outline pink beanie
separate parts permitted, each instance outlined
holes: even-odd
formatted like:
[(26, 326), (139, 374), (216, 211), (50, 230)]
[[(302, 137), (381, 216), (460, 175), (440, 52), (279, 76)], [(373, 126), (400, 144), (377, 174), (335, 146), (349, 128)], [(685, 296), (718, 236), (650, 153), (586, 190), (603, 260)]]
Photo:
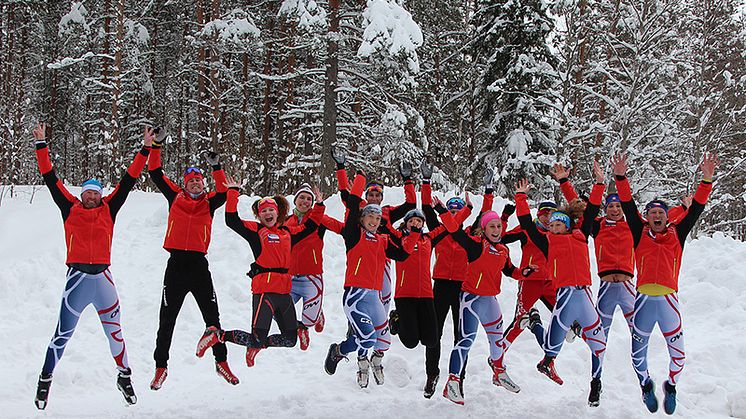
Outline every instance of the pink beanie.
[(500, 216), (494, 211), (488, 211), (482, 215), (480, 223), (481, 228), (484, 230), (489, 222), (495, 219), (500, 219)]

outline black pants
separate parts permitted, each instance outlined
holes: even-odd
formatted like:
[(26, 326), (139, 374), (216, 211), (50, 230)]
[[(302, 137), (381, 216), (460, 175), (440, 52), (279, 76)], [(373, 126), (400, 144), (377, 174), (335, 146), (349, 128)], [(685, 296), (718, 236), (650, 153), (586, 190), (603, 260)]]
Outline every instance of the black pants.
[(399, 324), (398, 335), (403, 345), (409, 349), (413, 349), (420, 343), (426, 347), (434, 347), (438, 342), (435, 306), (432, 298), (395, 298), (395, 304), (399, 319)]
[[(453, 323), (454, 337), (453, 341), (455, 346), (460, 339), (459, 328), (460, 304), (460, 300), (459, 296), (461, 291), (462, 282), (458, 281), (441, 279), (434, 278), (433, 290), (434, 296), (434, 304), (436, 319), (437, 332), (435, 344), (431, 347), (426, 347), (426, 373), (429, 375), (438, 375), (440, 371), (439, 364), (441, 353), (441, 340), (443, 331), (443, 327), (449, 310), (451, 311)], [(466, 371), (466, 360), (465, 362), (462, 371)]]
[[(207, 259), (204, 254), (192, 251), (171, 251), (171, 255), (168, 261), (165, 274), (160, 308), (159, 321), (154, 358), (158, 368), (166, 367), (176, 320), (187, 294), (191, 292), (200, 310), (206, 326), (213, 326), (220, 328), (218, 305), (212, 282)], [(226, 361), (227, 352), (225, 344), (216, 344), (212, 349), (216, 362)]]
[[(280, 347), (292, 347), (296, 345), (298, 324), (294, 305), (290, 294), (264, 293), (262, 294), (254, 294), (252, 298), (253, 313), (252, 322), (252, 332), (250, 333), (240, 330), (234, 330), (226, 331), (224, 337), (225, 341), (253, 348)], [(273, 317), (277, 323), (281, 333), (269, 336), (268, 335)]]

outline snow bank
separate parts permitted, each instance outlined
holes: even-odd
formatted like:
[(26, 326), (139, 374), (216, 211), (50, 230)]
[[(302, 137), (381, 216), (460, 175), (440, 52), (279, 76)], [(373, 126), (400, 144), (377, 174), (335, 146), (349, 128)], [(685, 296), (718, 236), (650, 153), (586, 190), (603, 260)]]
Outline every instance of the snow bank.
[[(178, 321), (171, 350), (168, 379), (158, 393), (147, 388), (154, 370), (153, 355), (160, 295), (167, 254), (161, 247), (167, 220), (166, 200), (158, 194), (134, 191), (119, 214), (113, 244), (113, 273), (121, 298), (123, 328), (139, 402), (127, 408), (115, 385), (115, 368), (94, 309), (89, 306), (55, 373), (46, 415), (57, 417), (147, 417), (174, 418), (215, 416), (246, 417), (349, 417), (359, 409), (378, 417), (488, 417), (639, 417), (646, 415), (629, 355), (630, 337), (619, 312), (612, 326), (604, 372), (604, 391), (599, 409), (586, 406), (589, 383), (589, 349), (580, 341), (565, 346), (556, 365), (566, 384), (558, 386), (536, 372), (535, 366), (542, 355), (529, 333), (518, 338), (505, 358), (512, 377), (523, 389), (517, 396), (494, 386), (485, 362), (488, 352), (484, 332), (480, 331), (467, 368), (466, 406), (457, 406), (439, 396), (445, 381), (452, 332), (449, 319), (445, 327), (438, 393), (430, 400), (423, 398), (424, 350), (406, 350), (397, 339), (384, 360), (387, 384), (360, 390), (355, 383), (356, 362), (341, 363), (336, 376), (326, 376), (322, 366), (328, 345), (343, 338), (347, 326), (341, 306), (344, 263), (342, 238), (328, 233), (324, 253), (326, 288), (324, 306), (328, 325), (321, 335), (311, 332), (311, 346), (305, 353), (296, 348), (261, 351), (254, 368), (245, 367), (243, 348), (229, 345), (229, 362), (242, 383), (232, 387), (217, 376), (211, 358), (196, 359), (193, 352), (204, 327), (194, 300), (187, 298)], [(39, 416), (32, 402), (45, 351), (56, 323), (65, 274), (62, 220), (46, 189), (39, 189), (29, 204), (31, 188), (16, 188), (16, 198), (5, 196), (0, 207), (0, 297), (0, 332), (7, 348), (0, 353), (2, 417), (14, 418)], [(746, 348), (743, 325), (746, 321), (746, 244), (720, 235), (688, 242), (684, 255), (680, 292), (686, 336), (687, 364), (678, 389), (680, 417), (746, 417), (746, 383), (743, 379)], [(216, 214), (209, 258), (224, 327), (249, 329), (251, 312), (249, 281), (245, 275), (251, 260), (248, 244), (224, 225), (222, 208)], [(650, 347), (651, 373), (659, 384), (666, 378), (668, 358), (663, 338), (656, 331)], [(499, 299), (508, 322), (512, 317), (517, 286), (506, 278)], [(340, 219), (344, 211), (337, 195), (327, 199), (328, 213)], [(399, 188), (386, 188), (386, 203), (403, 202), (403, 191)], [(238, 211), (248, 218), (251, 199), (243, 196)], [(512, 260), (519, 263), (520, 248), (511, 244)], [(499, 211), (506, 202), (498, 197), (494, 208)], [(540, 306), (544, 320), (549, 313)]]

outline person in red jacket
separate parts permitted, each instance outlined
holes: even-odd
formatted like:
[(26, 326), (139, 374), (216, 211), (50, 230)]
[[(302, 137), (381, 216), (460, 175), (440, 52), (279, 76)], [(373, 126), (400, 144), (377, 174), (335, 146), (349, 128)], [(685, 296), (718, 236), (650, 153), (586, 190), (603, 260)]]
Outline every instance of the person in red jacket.
[(656, 323), (666, 341), (670, 358), (668, 379), (664, 384), (664, 410), (671, 415), (676, 409), (676, 385), (685, 362), (684, 335), (678, 296), (678, 285), (683, 249), (687, 236), (702, 213), (711, 191), (714, 173), (719, 164), (716, 154), (706, 153), (700, 166), (703, 178), (685, 215), (674, 224), (669, 223), (667, 204), (661, 200), (654, 200), (647, 204), (645, 210), (646, 220), (641, 217), (633, 200), (630, 186), (626, 177), (627, 165), (625, 155), (617, 155), (612, 160), (618, 194), (633, 238), (637, 273), (637, 292), (634, 309), (632, 344), (632, 361), (641, 386), (643, 401), (650, 412), (657, 412), (658, 402), (648, 369), (647, 356), (648, 342)]
[[(463, 390), (460, 384), (460, 379), (464, 364), (477, 333), (478, 324), (482, 324), (488, 338), (490, 351), (488, 362), (493, 371), (493, 384), (504, 387), (509, 391), (516, 393), (521, 389), (508, 376), (503, 360), (503, 334), (501, 309), (496, 297), (500, 292), (502, 273), (509, 276), (520, 277), (522, 273), (511, 263), (508, 248), (500, 242), (503, 226), (499, 215), (491, 210), (481, 216), (479, 237), (468, 236), (449, 212), (443, 210), (442, 219), (448, 231), (456, 241), (467, 253), (469, 263), (460, 295), (460, 314), (459, 331), (460, 339), (451, 352), (449, 370), (449, 377), (444, 389), (443, 395), (454, 403), (464, 404)], [(527, 276), (536, 266), (526, 268), (522, 276)], [(461, 218), (467, 218), (471, 210), (467, 207), (461, 210), (467, 214)]]
[[(323, 275), (323, 258), (324, 236), (327, 230), (340, 234), (343, 227), (342, 223), (324, 214), (317, 232), (306, 237), (293, 246), (291, 253), (291, 263), (289, 272), (292, 276), (291, 296), (294, 304), (303, 299), (303, 304), (298, 327), (298, 338), (301, 350), (307, 350), (310, 341), (308, 328), (314, 326), (317, 333), (321, 333), (325, 322), (322, 307), (324, 286)], [(313, 206), (314, 196), (311, 186), (304, 183), (295, 194), (294, 201), (295, 207), (287, 219), (286, 225), (290, 227), (303, 225), (304, 220)]]
[[(412, 165), (408, 162), (404, 162), (398, 167), (404, 183), (405, 203), (398, 206), (382, 205), (382, 218), (378, 232), (383, 235), (388, 233), (386, 226), (398, 221), (409, 211), (416, 208), (416, 196), (414, 184), (411, 178), (412, 174)], [(341, 149), (333, 148), (331, 154), (337, 165), (336, 175), (338, 182), (338, 187), (343, 203), (347, 204), (347, 194), (349, 194), (349, 183), (345, 167), (346, 155)], [(361, 208), (369, 204), (375, 204), (381, 206), (383, 201), (384, 185), (377, 180), (366, 183), (364, 190), (364, 199), (359, 204)], [(391, 260), (387, 258), (383, 273), (383, 281), (380, 296), (385, 312), (389, 314), (389, 309), (392, 291)]]
[[(609, 194), (605, 201), (605, 217), (595, 218), (591, 234), (594, 239), (594, 245), (598, 269), (598, 275), (601, 280), (598, 297), (596, 304), (607, 339), (616, 306), (619, 306), (631, 331), (634, 308), (634, 297), (635, 293), (632, 281), (634, 269), (634, 251), (632, 237), (629, 226), (626, 222), (618, 194)], [(556, 164), (552, 173), (559, 182), (563, 193), (569, 203), (579, 198), (569, 178), (569, 172), (561, 164)]]
[[(446, 230), (437, 235), (431, 235), (435, 261), (432, 275), (433, 283), (433, 299), (436, 315), (437, 337), (436, 344), (425, 349), (425, 355), (427, 379), (424, 390), (424, 396), (429, 399), (435, 393), (440, 374), (441, 340), (446, 318), (450, 310), (453, 323), (453, 343), (454, 347), (460, 340), (459, 329), (460, 316), (459, 312), (461, 287), (466, 276), (468, 261), (467, 253)], [(435, 210), (430, 181), (432, 174), (432, 168), (423, 160), (420, 167), (423, 176), (422, 195), (422, 203), (427, 225), (431, 232), (442, 227)], [(485, 189), (482, 206), (480, 210), (480, 216), (491, 209), (494, 197), (492, 183), (493, 171), (488, 169), (483, 176), (483, 185)], [(448, 199), (443, 209), (455, 216), (466, 206), (471, 207), (471, 203), (459, 197), (453, 197)], [(468, 226), (463, 230), (468, 234), (480, 224), (478, 216), (472, 226)], [(466, 368), (464, 364), (460, 378), (460, 382), (463, 387)], [(436, 196), (435, 200), (436, 207), (443, 206)], [(502, 218), (504, 228), (508, 217), (504, 214)]]
[[(584, 220), (578, 229), (573, 229), (571, 216), (561, 211), (554, 212), (550, 217), (549, 234), (540, 233), (531, 218), (526, 194), (531, 188), (526, 178), (517, 184), (516, 195), (517, 214), (521, 225), (532, 240), (546, 257), (549, 274), (557, 289), (557, 298), (550, 325), (544, 337), (544, 358), (537, 366), (538, 370), (559, 384), (564, 383), (554, 370), (554, 360), (559, 353), (570, 326), (576, 320), (582, 328), (582, 337), (591, 350), (592, 375), (591, 388), (588, 400), (590, 406), (598, 406), (601, 392), (601, 376), (606, 340), (598, 313), (592, 300), (590, 265), (587, 239), (591, 232), (593, 222), (598, 212), (604, 189), (604, 174), (597, 162), (593, 162), (596, 181), (583, 214), (579, 219)], [(533, 328), (541, 328), (541, 324), (536, 324)]]
[(128, 404), (135, 404), (137, 400), (131, 381), (131, 373), (124, 339), (120, 322), (121, 314), (118, 294), (109, 267), (111, 263), (111, 244), (116, 216), (133, 188), (145, 165), (153, 139), (152, 131), (146, 127), (142, 148), (111, 194), (103, 196), (103, 187), (97, 180), (91, 179), (82, 184), (80, 199), (72, 195), (57, 177), (51, 162), (46, 141), (46, 125), (40, 122), (33, 132), (39, 169), (55, 203), (60, 210), (63, 219), (66, 248), (67, 278), (61, 304), (59, 319), (46, 353), (45, 361), (39, 378), (35, 399), (36, 407), (41, 410), (46, 409), (53, 372), (74, 332), (80, 316), (86, 307), (91, 304), (96, 308), (118, 370), (117, 385)]
[[(384, 383), (382, 359), (390, 344), (387, 316), (379, 296), (383, 280), (383, 272), (386, 259), (405, 260), (413, 250), (415, 243), (420, 239), (420, 232), (415, 229), (402, 240), (401, 248), (387, 235), (378, 233), (382, 217), (382, 208), (376, 204), (368, 204), (361, 209), (359, 204), (363, 201), (360, 197), (366, 181), (365, 176), (362, 172), (357, 172), (351, 192), (346, 195), (348, 212), (342, 233), (345, 243), (347, 258), (343, 300), (343, 306), (352, 331), (343, 342), (330, 344), (324, 366), (325, 370), (330, 376), (334, 374), (340, 360), (346, 358), (346, 354), (358, 350), (358, 384), (363, 388), (367, 387), (369, 370), (372, 368), (375, 381), (379, 386)], [(370, 350), (374, 351), (369, 359), (367, 354)]]
[[(178, 186), (165, 175), (161, 163), (161, 147), (166, 134), (165, 129), (157, 129), (157, 134), (148, 161), (148, 168), (151, 179), (167, 200), (169, 209), (167, 226), (163, 247), (170, 254), (165, 272), (160, 306), (159, 321), (154, 358), (156, 365), (155, 375), (150, 385), (151, 390), (159, 390), (168, 376), (167, 363), (176, 320), (187, 294), (191, 293), (199, 308), (206, 326), (220, 328), (218, 304), (206, 255), (210, 243), (213, 214), (226, 200), (225, 174), (220, 165), (217, 154), (208, 152), (207, 161), (212, 167), (216, 188), (215, 192), (206, 192), (202, 171), (194, 167), (187, 168), (184, 174), (184, 187)], [(239, 380), (231, 371), (227, 362), (227, 349), (223, 342), (213, 347), (217, 373), (231, 384), (238, 384)]]
[[(290, 272), (292, 247), (316, 230), (324, 214), (324, 205), (321, 192), (316, 188), (316, 202), (303, 225), (289, 226), (285, 224), (289, 206), (286, 199), (281, 196), (262, 198), (253, 203), (252, 210), (259, 222), (240, 219), (237, 210), (240, 185), (229, 178), (226, 184), (228, 189), (225, 215), (226, 225), (244, 238), (249, 244), (255, 259), (248, 274), (252, 281), (252, 329), (251, 333), (240, 330), (221, 330), (212, 325), (198, 342), (196, 354), (201, 358), (207, 349), (220, 342), (230, 342), (247, 347), (246, 358), (247, 366), (253, 367), (256, 356), (261, 349), (269, 347), (292, 347), (296, 345), (298, 324), (293, 301), (290, 295), (292, 285)], [(273, 317), (277, 323), (280, 334), (268, 335)]]
[[(530, 265), (534, 265), (538, 268), (525, 278), (519, 279), (516, 307), (513, 320), (506, 329), (504, 343), (506, 353), (514, 341), (526, 328), (533, 330), (530, 325), (540, 321), (539, 311), (533, 306), (540, 300), (549, 310), (553, 310), (556, 300), (556, 289), (550, 278), (546, 265), (546, 258), (539, 248), (531, 241), (523, 228), (520, 225), (502, 235), (501, 242), (506, 245), (515, 242), (521, 242), (521, 258), (520, 269), (524, 269)], [(557, 205), (551, 201), (544, 201), (539, 204), (536, 218), (534, 222), (538, 231), (544, 234), (548, 234), (548, 227), (550, 215), (557, 210)]]

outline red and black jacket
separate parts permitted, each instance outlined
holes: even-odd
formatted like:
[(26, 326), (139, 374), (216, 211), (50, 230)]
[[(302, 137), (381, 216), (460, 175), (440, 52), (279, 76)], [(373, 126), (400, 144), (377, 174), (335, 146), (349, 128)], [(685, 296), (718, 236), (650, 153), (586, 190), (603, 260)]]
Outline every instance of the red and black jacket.
[(616, 176), (616, 184), (622, 205), (634, 242), (637, 273), (637, 287), (649, 284), (657, 284), (678, 291), (678, 281), (681, 264), (681, 259), (686, 238), (702, 213), (712, 189), (712, 182), (702, 181), (698, 187), (691, 205), (677, 223), (670, 223), (664, 232), (654, 233), (643, 219), (638, 210), (633, 200), (629, 183), (625, 176)]
[(408, 258), (421, 235), (415, 231), (403, 239), (401, 248), (392, 240), (388, 234), (372, 233), (364, 229), (360, 224), (360, 218), (361, 212), (360, 205), (362, 201), (360, 197), (366, 182), (364, 175), (358, 174), (355, 178), (352, 190), (346, 195), (348, 212), (342, 232), (347, 253), (346, 270), (344, 287), (356, 287), (377, 290), (381, 290), (385, 263), (387, 258), (402, 261)]
[[(431, 235), (435, 253), (435, 263), (432, 275), (433, 279), (450, 280), (462, 282), (466, 279), (467, 268), (468, 264), (468, 257), (464, 248), (455, 241), (453, 236), (446, 231), (443, 231), (437, 235)], [(438, 219), (436, 212), (432, 205), (432, 195), (431, 186), (428, 181), (423, 181), (422, 190), (421, 192), (423, 209), (428, 227), (431, 231), (435, 231), (441, 224)], [(490, 189), (484, 194), (482, 207), (480, 211), (480, 215), (487, 211), (491, 210), (494, 198)], [(477, 217), (473, 225), (464, 229), (468, 235), (475, 228), (479, 221), (479, 217)], [(468, 216), (467, 217), (461, 216), (457, 219), (460, 225)], [(506, 226), (506, 220), (503, 220), (503, 226)]]
[[(443, 212), (441, 216), (443, 223), (456, 242), (467, 252), (468, 262), (466, 277), (462, 285), (461, 291), (482, 296), (496, 296), (501, 292), (501, 286), (502, 274), (518, 279), (521, 275), (520, 271), (511, 262), (508, 248), (503, 243), (493, 243), (485, 238), (470, 236), (461, 228), (457, 220), (448, 212)], [(471, 211), (470, 207), (465, 207), (459, 213), (466, 212), (463, 218), (467, 218)]]
[[(600, 217), (594, 220), (591, 236), (594, 237), (594, 245), (597, 262), (598, 273), (599, 277), (615, 274), (622, 274), (633, 278), (634, 266), (634, 246), (629, 226), (625, 220), (615, 221)], [(578, 197), (573, 185), (566, 177), (560, 180), (561, 189), (567, 201), (570, 202)]]
[(324, 212), (324, 203), (316, 203), (303, 225), (290, 226), (286, 225), (267, 227), (258, 222), (253, 221), (241, 220), (237, 211), (239, 191), (232, 188), (227, 191), (227, 201), (225, 215), (226, 225), (248, 241), (255, 259), (251, 266), (249, 275), (252, 279), (252, 294), (268, 293), (289, 294), (291, 289), (291, 277), (289, 270), (291, 263), (291, 250), (293, 246), (316, 230)]
[[(323, 250), (324, 244), (323, 239), (326, 231), (330, 230), (338, 234), (341, 234), (344, 224), (337, 220), (324, 214), (321, 223), (315, 234), (311, 234), (301, 240), (292, 247), (291, 258), (291, 263), (289, 271), (290, 275), (319, 275), (323, 273)], [(285, 223), (288, 227), (299, 226), (303, 225), (303, 220), (299, 218), (295, 213), (289, 217)]]
[(63, 218), (67, 251), (66, 264), (88, 273), (101, 273), (111, 264), (111, 243), (116, 216), (136, 182), (146, 163), (151, 147), (143, 147), (136, 156), (113, 191), (102, 198), (101, 205), (95, 208), (86, 209), (78, 198), (72, 195), (57, 177), (53, 168), (46, 143), (37, 141), (36, 148), (36, 155), (40, 171), (54, 201), (59, 208)]
[(547, 259), (547, 268), (549, 272), (549, 276), (556, 288), (571, 286), (591, 286), (590, 262), (588, 251), (588, 237), (591, 233), (594, 220), (599, 210), (604, 188), (604, 184), (594, 184), (588, 203), (583, 214), (580, 229), (573, 229), (570, 234), (544, 234), (539, 231), (531, 217), (530, 210), (525, 193), (517, 193), (515, 197), (516, 201), (516, 211), (521, 226)]
[(173, 182), (164, 174), (161, 164), (161, 148), (156, 148), (151, 151), (148, 161), (148, 168), (150, 177), (169, 203), (169, 213), (166, 234), (163, 246), (167, 251), (191, 251), (206, 254), (210, 243), (212, 222), (215, 210), (225, 203), (227, 190), (226, 185), (226, 175), (219, 165), (213, 166), (213, 176), (216, 186), (216, 191), (202, 194), (196, 198), (192, 198), (184, 189)]

